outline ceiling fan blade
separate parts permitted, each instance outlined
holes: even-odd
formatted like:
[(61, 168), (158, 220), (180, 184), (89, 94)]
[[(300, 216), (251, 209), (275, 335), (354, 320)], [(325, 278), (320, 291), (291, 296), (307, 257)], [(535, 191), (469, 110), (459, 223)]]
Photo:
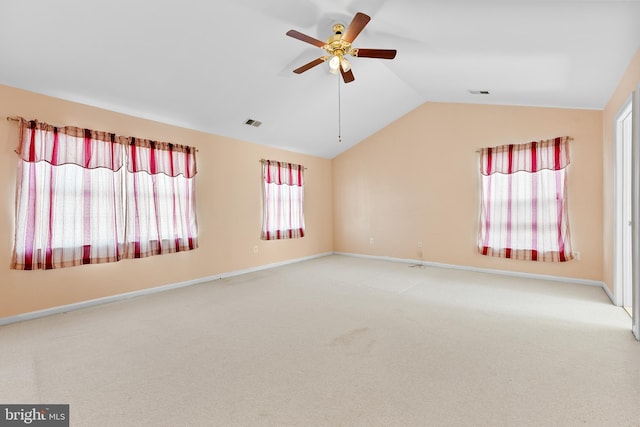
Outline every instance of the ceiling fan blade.
[(312, 61), (292, 71), (295, 72), (293, 73), (300, 74), (324, 62), (329, 58), (327, 56), (323, 56)]
[(379, 49), (366, 49), (358, 48), (353, 56), (371, 58), (390, 59), (394, 59), (397, 53), (397, 50)]
[(310, 36), (304, 34), (292, 29), (287, 32), (286, 35), (304, 42), (306, 42), (318, 47), (322, 47), (326, 44), (323, 42)]
[(371, 19), (368, 15), (358, 12), (354, 17), (342, 36), (342, 40), (347, 42), (352, 43), (359, 34), (364, 28)]
[(340, 66), (340, 70), (344, 83), (349, 83), (355, 80), (355, 78), (352, 71), (350, 70), (346, 72)]

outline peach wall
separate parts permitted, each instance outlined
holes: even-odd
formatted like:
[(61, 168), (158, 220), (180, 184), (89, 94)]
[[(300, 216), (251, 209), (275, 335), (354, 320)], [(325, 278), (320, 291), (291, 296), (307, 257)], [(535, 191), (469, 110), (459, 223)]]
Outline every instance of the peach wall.
[(603, 149), (602, 153), (603, 169), (603, 228), (604, 258), (603, 262), (604, 272), (604, 281), (613, 294), (614, 286), (614, 186), (614, 122), (619, 111), (640, 84), (640, 48), (630, 63), (617, 87), (606, 106), (603, 113)]
[[(426, 103), (334, 159), (333, 197), (334, 215), (334, 251), (407, 259), (421, 259), (417, 243), (423, 242), (422, 260), (441, 263), (602, 281), (602, 111), (458, 104)], [(581, 259), (563, 263), (550, 263), (507, 260), (479, 255), (476, 250), (479, 197), (478, 149), (483, 147), (545, 139), (568, 134), (574, 137), (571, 148), (571, 164), (568, 171), (568, 190), (570, 223), (574, 251), (581, 251)]]
[[(0, 317), (4, 317), (132, 291), (191, 280), (332, 251), (332, 164), (330, 160), (289, 152), (137, 118), (0, 85), (0, 183), (0, 198), (3, 202), (0, 212), (0, 266), (0, 308)], [(100, 265), (90, 265), (50, 271), (15, 271), (9, 269), (13, 242), (15, 186), (17, 158), (14, 152), (18, 135), (16, 123), (5, 120), (5, 116), (15, 115), (37, 119), (58, 125), (70, 125), (108, 131), (120, 134), (174, 142), (197, 147), (199, 172), (196, 179), (197, 203), (200, 247), (194, 251)], [(307, 233), (305, 238), (275, 242), (260, 241), (261, 213), (260, 158), (270, 158), (303, 164), (308, 168), (305, 175), (305, 206)], [(256, 244), (260, 250), (256, 255), (253, 250)]]

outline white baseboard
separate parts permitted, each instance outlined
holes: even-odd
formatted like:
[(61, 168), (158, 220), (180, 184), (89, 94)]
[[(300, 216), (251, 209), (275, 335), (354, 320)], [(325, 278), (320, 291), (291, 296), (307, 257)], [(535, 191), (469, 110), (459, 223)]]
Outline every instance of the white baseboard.
[(612, 303), (614, 305), (619, 306), (619, 304), (616, 304), (616, 300), (615, 300), (614, 296), (608, 287), (603, 281), (602, 283), (602, 288)]
[(361, 254), (341, 252), (334, 252), (334, 254), (363, 258), (381, 260), (401, 263), (416, 264), (432, 267), (452, 269), (494, 274), (525, 278), (547, 280), (592, 286), (601, 287), (613, 304), (614, 301), (613, 296), (604, 282), (600, 281), (585, 279), (539, 274), (493, 269), (433, 262), (410, 259), (396, 258), (384, 256), (365, 255)]
[(259, 266), (246, 269), (233, 271), (187, 281), (166, 285), (120, 294), (65, 305), (31, 312), (8, 317), (0, 318), (0, 326), (9, 324), (72, 311), (90, 307), (109, 303), (141, 296), (153, 294), (170, 290), (236, 276), (249, 273), (273, 268), (317, 258), (332, 255), (332, 251), (315, 255)]
[(248, 269), (238, 270), (221, 274), (219, 278), (223, 278), (232, 277), (240, 275), (259, 271), (278, 267), (300, 262), (322, 257), (333, 255), (333, 251), (314, 255), (280, 262), (253, 267)]

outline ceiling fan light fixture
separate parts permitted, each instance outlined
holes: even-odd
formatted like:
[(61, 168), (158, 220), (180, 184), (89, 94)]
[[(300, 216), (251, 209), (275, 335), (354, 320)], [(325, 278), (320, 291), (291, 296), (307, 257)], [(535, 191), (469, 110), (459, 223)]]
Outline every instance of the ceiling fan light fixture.
[(340, 65), (341, 64), (340, 57), (337, 55), (333, 55), (329, 61), (329, 68), (331, 72), (335, 74), (339, 71)]
[(348, 72), (351, 68), (351, 64), (350, 63), (346, 58), (342, 58), (340, 62), (341, 67), (344, 72)]

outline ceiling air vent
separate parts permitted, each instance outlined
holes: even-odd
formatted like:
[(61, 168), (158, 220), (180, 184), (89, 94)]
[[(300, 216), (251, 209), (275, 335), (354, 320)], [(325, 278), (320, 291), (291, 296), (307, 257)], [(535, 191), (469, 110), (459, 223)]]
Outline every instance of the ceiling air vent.
[(468, 90), (469, 93), (475, 95), (488, 95), (491, 93), (487, 90)]
[(262, 123), (262, 122), (252, 119), (247, 119), (244, 124), (255, 127), (259, 127)]

